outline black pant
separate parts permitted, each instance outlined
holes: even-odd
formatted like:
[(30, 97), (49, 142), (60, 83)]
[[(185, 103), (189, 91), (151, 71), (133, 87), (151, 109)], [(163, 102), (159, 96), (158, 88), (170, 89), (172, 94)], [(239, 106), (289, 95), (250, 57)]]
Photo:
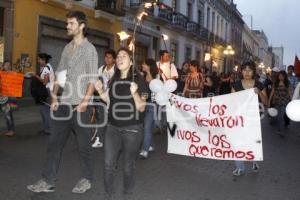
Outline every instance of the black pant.
[(105, 192), (110, 195), (113, 195), (114, 175), (116, 170), (119, 157), (121, 152), (123, 152), (124, 161), (123, 162), (123, 194), (130, 194), (133, 192), (135, 181), (135, 175), (136, 161), (142, 143), (143, 135), (143, 128), (142, 124), (138, 125), (134, 125), (123, 127), (118, 127), (108, 124), (104, 138), (104, 162), (105, 160), (104, 176)]
[(42, 175), (46, 180), (49, 184), (54, 184), (59, 167), (62, 153), (64, 147), (69, 137), (71, 132), (74, 132), (77, 141), (79, 152), (82, 170), (82, 177), (92, 180), (93, 172), (92, 148), (91, 145), (91, 128), (84, 127), (78, 122), (80, 121), (84, 124), (90, 124), (92, 109), (89, 105), (86, 112), (78, 113), (76, 111), (72, 112), (74, 106), (68, 107), (70, 106), (60, 105), (57, 111), (54, 112), (53, 115), (58, 118), (65, 118), (71, 114), (73, 115), (68, 119), (52, 119), (52, 132), (49, 139), (47, 149), (47, 154), (46, 161)]

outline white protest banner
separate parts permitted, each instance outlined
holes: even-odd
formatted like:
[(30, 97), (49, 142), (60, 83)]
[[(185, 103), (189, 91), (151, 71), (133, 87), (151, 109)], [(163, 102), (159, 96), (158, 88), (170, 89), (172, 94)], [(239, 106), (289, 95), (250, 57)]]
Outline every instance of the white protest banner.
[(263, 157), (262, 146), (261, 127), (259, 111), (258, 97), (253, 88), (239, 92), (207, 98), (194, 99), (190, 99), (175, 95), (171, 95), (171, 105), (167, 105), (167, 120), (169, 124), (168, 145), (168, 153), (214, 159), (229, 160), (262, 161)]

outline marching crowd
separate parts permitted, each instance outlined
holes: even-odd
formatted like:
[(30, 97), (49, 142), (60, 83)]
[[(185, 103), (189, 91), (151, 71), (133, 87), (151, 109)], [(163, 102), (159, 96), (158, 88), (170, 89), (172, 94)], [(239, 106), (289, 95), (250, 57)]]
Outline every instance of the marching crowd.
[[(123, 167), (123, 189), (124, 199), (132, 199), (135, 181), (136, 158), (139, 156), (144, 159), (148, 158), (149, 152), (154, 151), (153, 134), (156, 125), (163, 131), (166, 126), (166, 118), (163, 113), (162, 119), (157, 120), (157, 106), (149, 87), (150, 81), (154, 79), (165, 81), (172, 79), (176, 80), (177, 84), (176, 94), (189, 98), (203, 98), (232, 93), (247, 89), (254, 88), (259, 97), (260, 102), (267, 107), (273, 107), (277, 109), (278, 113), (276, 118), (278, 134), (284, 138), (284, 127), (288, 127), (289, 120), (285, 113), (285, 108), (290, 101), (299, 97), (300, 85), (293, 72), (293, 66), (288, 66), (288, 72), (278, 70), (274, 68), (271, 74), (256, 73), (256, 63), (248, 60), (242, 64), (239, 71), (218, 74), (199, 66), (198, 61), (194, 60), (183, 63), (181, 69), (177, 68), (171, 61), (170, 53), (166, 50), (160, 50), (158, 62), (151, 58), (146, 59), (140, 67), (133, 67), (132, 52), (125, 48), (120, 48), (117, 52), (108, 49), (104, 54), (104, 65), (99, 66), (97, 51), (85, 36), (87, 21), (85, 14), (79, 11), (72, 11), (67, 14), (67, 29), (68, 35), (73, 37), (72, 41), (65, 46), (56, 73), (66, 71), (66, 83), (62, 89), (56, 81), (53, 69), (50, 63), (51, 56), (45, 53), (38, 54), (38, 63), (40, 67), (40, 73), (32, 76), (33, 81), (32, 88), (45, 88), (31, 91), (36, 101), (40, 106), (40, 111), (43, 124), (43, 132), (49, 135), (46, 160), (42, 173), (42, 178), (35, 183), (26, 187), (33, 192), (54, 192), (57, 173), (60, 165), (62, 151), (70, 134), (73, 133), (77, 141), (82, 165), (81, 178), (72, 190), (75, 193), (84, 193), (91, 188), (93, 177), (93, 166), (92, 147), (104, 147), (104, 180), (106, 199), (113, 199), (114, 193), (114, 178), (117, 168), (118, 160), (122, 152), (124, 158)], [(5, 109), (9, 102), (4, 102), (1, 106), (7, 126), (6, 136), (13, 136), (15, 132), (12, 109)], [(243, 162), (236, 162), (236, 168), (232, 174), (238, 176), (244, 173), (245, 167)], [(11, 70), (10, 62), (4, 62), (2, 67), (4, 71)], [(253, 170), (258, 171), (259, 167), (257, 163), (253, 162)], [(94, 127), (84, 126), (93, 123)]]

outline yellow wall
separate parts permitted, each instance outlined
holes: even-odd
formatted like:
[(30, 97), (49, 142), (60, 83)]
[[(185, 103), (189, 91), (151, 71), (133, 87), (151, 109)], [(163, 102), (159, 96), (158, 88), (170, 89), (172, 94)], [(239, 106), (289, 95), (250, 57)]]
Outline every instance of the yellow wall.
[[(20, 58), (21, 54), (24, 53), (28, 54), (32, 64), (31, 68), (26, 68), (25, 71), (35, 71), (36, 67), (36, 58), (38, 43), (38, 20), (40, 15), (53, 18), (57, 20), (65, 21), (65, 16), (68, 11), (65, 8), (63, 4), (55, 2), (52, 0), (48, 0), (48, 2), (44, 3), (39, 0), (14, 0), (14, 29), (13, 52), (13, 63), (16, 63), (17, 59)], [(112, 23), (107, 20), (102, 18), (98, 19), (94, 18), (94, 10), (81, 7), (73, 5), (72, 10), (80, 10), (86, 13), (88, 17), (88, 25), (90, 28), (105, 32), (110, 33), (114, 35), (121, 30), (121, 23), (117, 20)], [(119, 43), (114, 36), (114, 48), (119, 48)]]

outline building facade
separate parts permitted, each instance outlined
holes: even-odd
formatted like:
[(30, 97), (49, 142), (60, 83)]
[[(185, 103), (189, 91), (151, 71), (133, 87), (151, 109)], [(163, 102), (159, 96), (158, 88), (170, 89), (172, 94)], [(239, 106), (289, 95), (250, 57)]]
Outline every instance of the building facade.
[[(76, 1), (70, 0), (65, 1), (63, 0), (5, 0), (0, 2), (1, 10), (4, 10), (4, 29), (1, 37), (5, 39), (0, 40), (4, 42), (4, 58), (12, 61), (14, 70), (15, 69), (25, 73), (30, 71), (39, 72), (39, 67), (37, 64), (37, 53), (44, 52), (49, 54), (53, 57), (50, 61), (55, 71), (60, 59), (61, 53), (64, 47), (70, 40), (66, 33), (65, 20), (66, 13), (70, 10), (81, 10), (88, 16), (88, 24), (87, 37), (95, 46), (99, 55), (99, 64), (103, 64), (103, 54), (106, 49), (119, 47), (119, 43), (115, 33), (121, 30), (121, 22), (115, 15), (111, 15), (95, 9), (95, 1), (89, 0)], [(29, 96), (29, 84), (30, 80), (25, 79), (24, 86), (24, 97)], [(102, 13), (100, 16), (96, 13)]]
[(271, 48), (273, 53), (278, 57), (278, 68), (281, 70), (285, 70), (285, 67), (283, 63), (284, 51), (284, 47), (282, 46), (280, 47), (273, 47)]

